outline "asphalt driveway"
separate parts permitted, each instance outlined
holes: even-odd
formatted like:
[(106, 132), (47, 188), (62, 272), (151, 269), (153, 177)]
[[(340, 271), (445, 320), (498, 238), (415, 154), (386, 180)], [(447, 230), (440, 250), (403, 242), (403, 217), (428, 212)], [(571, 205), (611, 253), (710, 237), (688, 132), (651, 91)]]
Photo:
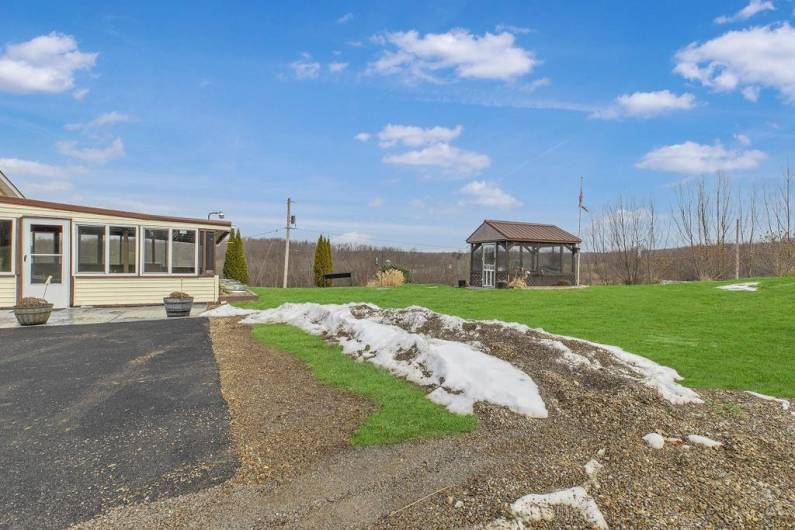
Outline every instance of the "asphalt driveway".
[(0, 330), (0, 528), (60, 528), (91, 517), (116, 505), (183, 494), (223, 482), (233, 474), (237, 466), (229, 432), (229, 412), (221, 394), (219, 376), (208, 334), (208, 319), (182, 319), (177, 320), (4, 330)]

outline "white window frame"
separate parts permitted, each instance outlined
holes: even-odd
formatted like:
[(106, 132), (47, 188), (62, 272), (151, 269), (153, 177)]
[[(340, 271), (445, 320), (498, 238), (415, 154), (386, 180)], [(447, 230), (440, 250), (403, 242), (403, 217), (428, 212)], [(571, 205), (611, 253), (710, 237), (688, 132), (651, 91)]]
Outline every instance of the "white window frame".
[(18, 237), (17, 230), (17, 218), (9, 217), (0, 217), (0, 221), (11, 221), (11, 268), (10, 272), (0, 271), (0, 277), (7, 277), (16, 276), (16, 258), (17, 260), (16, 252), (18, 244), (17, 237)]
[(132, 228), (135, 232), (136, 242), (139, 242), (140, 230), (139, 226), (130, 224), (120, 223), (110, 223), (106, 225), (106, 267), (107, 275), (113, 277), (134, 277), (139, 276), (140, 266), (140, 249), (138, 244), (135, 245), (135, 265), (136, 271), (132, 273), (114, 273), (110, 271), (110, 228)]
[[(108, 231), (107, 227), (104, 223), (88, 222), (73, 222), (72, 237), (72, 268), (74, 276), (103, 276), (107, 274), (108, 268), (108, 252), (107, 239)], [(80, 250), (79, 231), (79, 227), (104, 227), (104, 246), (103, 250), (104, 264), (104, 271), (100, 272), (94, 271), (89, 271), (83, 272), (79, 271), (79, 254)]]
[[(149, 226), (141, 226), (140, 249), (140, 259), (141, 263), (140, 268), (141, 275), (146, 276), (163, 276), (188, 277), (199, 277), (199, 272), (198, 259), (199, 255), (198, 251), (199, 247), (199, 228), (177, 227), (178, 228), (171, 227), (147, 225)], [(167, 259), (167, 266), (168, 272), (146, 272), (144, 267), (145, 253), (145, 234), (146, 230), (168, 230), (167, 250), (168, 254)], [(195, 235), (194, 264), (194, 273), (173, 273), (173, 230), (182, 230), (193, 231)]]

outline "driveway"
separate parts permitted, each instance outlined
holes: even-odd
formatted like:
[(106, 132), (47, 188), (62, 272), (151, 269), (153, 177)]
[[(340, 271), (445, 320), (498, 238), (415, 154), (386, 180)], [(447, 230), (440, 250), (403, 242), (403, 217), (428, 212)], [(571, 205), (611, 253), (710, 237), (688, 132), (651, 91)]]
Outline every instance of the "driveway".
[(229, 433), (229, 412), (221, 394), (219, 376), (208, 334), (208, 319), (181, 319), (177, 320), (0, 330), (0, 521), (0, 528), (59, 528), (84, 520), (117, 505), (179, 495), (219, 484), (232, 476), (238, 464)]

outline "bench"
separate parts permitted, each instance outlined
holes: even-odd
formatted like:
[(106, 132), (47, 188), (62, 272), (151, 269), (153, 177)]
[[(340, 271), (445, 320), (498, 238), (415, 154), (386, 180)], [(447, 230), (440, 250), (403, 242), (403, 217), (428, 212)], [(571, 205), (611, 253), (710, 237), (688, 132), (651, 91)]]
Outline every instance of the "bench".
[(331, 273), (322, 275), (323, 280), (328, 280), (330, 281), (340, 279), (348, 279), (351, 285), (353, 284), (352, 279), (352, 272), (343, 272), (339, 273)]

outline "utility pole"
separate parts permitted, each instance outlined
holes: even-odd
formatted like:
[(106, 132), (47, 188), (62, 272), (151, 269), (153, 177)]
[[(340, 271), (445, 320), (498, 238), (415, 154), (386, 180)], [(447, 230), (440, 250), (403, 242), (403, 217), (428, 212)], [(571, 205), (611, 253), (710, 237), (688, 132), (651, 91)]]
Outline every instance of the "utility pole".
[(735, 278), (739, 280), (740, 274), (740, 221), (739, 217), (736, 221), (736, 229), (735, 252)]
[(292, 226), (292, 221), (291, 206), (292, 202), (289, 197), (287, 200), (287, 209), (286, 224), (285, 228), (286, 232), (285, 239), (285, 256), (284, 263), (283, 284), (283, 288), (287, 288), (288, 280), (289, 261), (290, 245), (290, 233)]

